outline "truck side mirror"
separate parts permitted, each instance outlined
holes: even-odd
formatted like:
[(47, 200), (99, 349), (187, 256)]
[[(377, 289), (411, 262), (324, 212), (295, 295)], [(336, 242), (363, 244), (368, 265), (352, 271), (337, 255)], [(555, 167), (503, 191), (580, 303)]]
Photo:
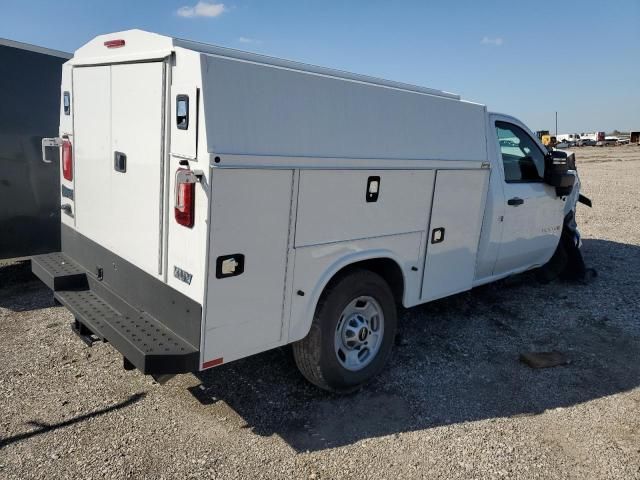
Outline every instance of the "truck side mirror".
[(555, 187), (557, 196), (563, 196), (571, 193), (575, 180), (575, 176), (569, 172), (570, 168), (569, 156), (566, 152), (554, 150), (545, 155), (544, 182), (549, 185)]

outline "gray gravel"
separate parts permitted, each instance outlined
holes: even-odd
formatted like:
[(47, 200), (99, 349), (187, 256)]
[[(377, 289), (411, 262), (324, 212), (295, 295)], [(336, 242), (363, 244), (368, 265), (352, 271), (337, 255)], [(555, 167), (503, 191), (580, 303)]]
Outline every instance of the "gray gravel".
[[(386, 372), (359, 393), (345, 397), (331, 396), (308, 385), (297, 372), (289, 349), (279, 349), (217, 368), (200, 375), (182, 375), (161, 386), (137, 372), (124, 372), (121, 358), (107, 343), (88, 348), (69, 332), (70, 313), (53, 304), (50, 292), (29, 273), (28, 263), (4, 262), (0, 274), (0, 478), (328, 478), (441, 478), (640, 479), (640, 147), (576, 149), (584, 192), (594, 200), (594, 209), (580, 208), (578, 219), (584, 239), (583, 255), (600, 276), (589, 286), (560, 283), (540, 286), (529, 273), (407, 311), (401, 314), (399, 345)], [(570, 365), (534, 371), (518, 361), (519, 353), (533, 350), (558, 350), (569, 357)]]

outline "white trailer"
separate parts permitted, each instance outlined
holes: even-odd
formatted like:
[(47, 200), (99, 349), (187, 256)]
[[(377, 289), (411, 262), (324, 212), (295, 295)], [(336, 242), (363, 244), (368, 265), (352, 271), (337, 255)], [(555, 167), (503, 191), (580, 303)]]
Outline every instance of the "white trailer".
[(75, 330), (86, 339), (106, 339), (123, 354), (126, 366), (152, 375), (167, 375), (205, 369), (290, 343), (302, 373), (317, 386), (337, 391), (352, 390), (380, 371), (389, 355), (396, 327), (396, 303), (410, 307), (546, 264), (558, 246), (565, 217), (575, 209), (579, 183), (563, 152), (549, 153), (523, 124), (512, 117), (487, 113), (485, 106), (464, 101), (454, 94), (133, 30), (98, 37), (78, 50), (63, 70), (62, 91), (69, 93), (71, 108), (61, 111), (60, 138), (48, 141), (61, 147), (61, 186), (74, 194), (63, 199), (62, 252), (33, 258), (33, 270), (76, 317)]
[(567, 142), (574, 143), (581, 139), (581, 138), (580, 134), (576, 133), (570, 133), (568, 134), (560, 134), (556, 135), (556, 138), (558, 142)]
[(595, 142), (602, 141), (604, 141), (605, 137), (605, 132), (600, 131), (602, 132), (593, 132), (581, 133), (579, 138), (584, 139), (591, 140)]

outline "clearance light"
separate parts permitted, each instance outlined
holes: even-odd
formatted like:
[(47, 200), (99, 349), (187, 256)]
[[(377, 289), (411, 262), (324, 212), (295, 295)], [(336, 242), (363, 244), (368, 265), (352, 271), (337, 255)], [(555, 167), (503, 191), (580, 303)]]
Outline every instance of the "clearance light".
[(124, 47), (125, 45), (125, 40), (123, 39), (117, 39), (113, 40), (109, 40), (104, 42), (104, 46), (108, 48), (117, 48)]

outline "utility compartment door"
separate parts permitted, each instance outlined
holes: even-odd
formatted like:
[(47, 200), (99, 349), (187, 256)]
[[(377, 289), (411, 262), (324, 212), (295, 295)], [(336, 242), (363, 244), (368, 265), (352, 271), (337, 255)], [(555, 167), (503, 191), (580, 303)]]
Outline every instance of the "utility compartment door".
[(73, 68), (73, 105), (75, 121), (73, 138), (75, 226), (79, 232), (94, 241), (102, 244), (107, 248), (111, 248), (107, 243), (112, 234), (110, 222), (110, 201), (111, 165), (108, 161), (111, 150), (111, 66), (100, 66), (98, 67)]
[(152, 275), (160, 275), (161, 257), (163, 170), (163, 134), (164, 64), (159, 62), (74, 68), (74, 126), (76, 210), (76, 227), (79, 232)]
[[(295, 248), (300, 247), (373, 237), (423, 231), (427, 221), (425, 217), (429, 211), (434, 180), (434, 170), (305, 170), (300, 172), (300, 181), (295, 239)], [(367, 191), (375, 181), (375, 195), (371, 197)]]
[(477, 252), (484, 211), (489, 174), (489, 170), (437, 170), (430, 222), (430, 227), (427, 233), (427, 245), (421, 299), (427, 301), (470, 289), (474, 278)]
[(209, 248), (203, 364), (205, 368), (215, 361), (229, 361), (264, 350), (281, 340), (287, 259), (291, 213), (293, 170), (231, 169), (212, 169), (210, 244)]

